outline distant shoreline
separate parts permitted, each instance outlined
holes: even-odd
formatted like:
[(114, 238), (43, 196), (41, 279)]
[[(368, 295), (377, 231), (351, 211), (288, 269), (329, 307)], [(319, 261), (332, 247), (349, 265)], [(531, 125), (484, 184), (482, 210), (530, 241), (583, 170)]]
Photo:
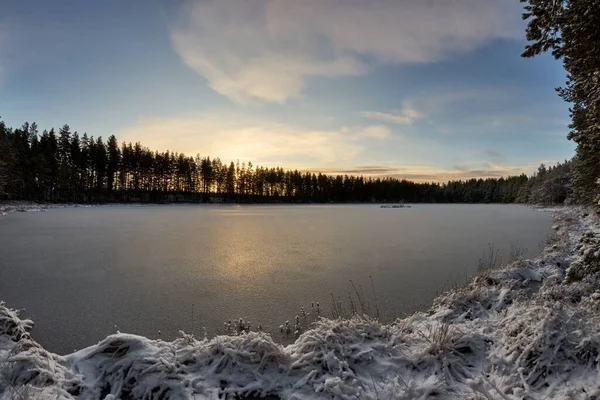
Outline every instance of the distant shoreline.
[[(219, 202), (210, 203), (204, 202), (134, 202), (76, 203), (51, 203), (41, 202), (9, 200), (11, 201), (0, 201), (0, 217), (15, 212), (44, 212), (52, 209), (61, 208), (80, 208), (120, 206), (169, 206), (178, 205), (243, 206), (250, 206), (254, 205), (267, 206), (308, 206), (312, 205), (316, 206), (339, 205), (370, 205), (379, 207), (383, 205), (393, 205), (402, 203), (384, 202), (346, 202), (326, 203), (310, 202), (312, 203), (294, 202), (282, 202), (278, 203), (268, 202), (239, 203)], [(464, 202), (446, 203), (421, 202), (419, 203), (403, 203), (409, 207), (403, 207), (409, 209), (416, 205), (518, 205), (545, 210), (560, 209), (566, 207), (562, 205), (551, 205), (520, 203), (468, 203)], [(398, 207), (380, 207), (384, 209), (395, 209)]]
[(375, 202), (353, 202), (349, 201), (345, 202), (299, 202), (289, 201), (271, 202), (267, 201), (261, 202), (227, 202), (223, 201), (207, 202), (185, 201), (173, 201), (169, 202), (157, 201), (136, 201), (124, 202), (120, 201), (98, 202), (49, 202), (22, 200), (0, 200), (0, 210), (4, 209), (23, 208), (21, 209), (34, 208), (47, 208), (78, 207), (93, 206), (116, 205), (175, 205), (179, 204), (202, 205), (347, 205), (394, 205), (398, 204), (417, 205), (421, 204), (425, 205), (432, 204), (448, 205), (457, 204), (475, 205), (479, 204), (514, 205), (522, 205), (543, 208), (564, 207), (564, 204), (539, 204), (515, 202), (425, 202), (395, 202), (391, 201)]

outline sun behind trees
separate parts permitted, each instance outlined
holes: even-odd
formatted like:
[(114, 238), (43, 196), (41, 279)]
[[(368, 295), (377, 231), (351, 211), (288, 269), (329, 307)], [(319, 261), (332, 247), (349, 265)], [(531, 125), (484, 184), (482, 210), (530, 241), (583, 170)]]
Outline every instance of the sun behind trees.
[(250, 163), (224, 163), (218, 158), (189, 157), (182, 153), (153, 151), (138, 143), (123, 143), (119, 146), (117, 138), (112, 134), (105, 143), (102, 138), (72, 132), (67, 124), (56, 133), (54, 129), (39, 134), (36, 123), (26, 123), (19, 129), (9, 129), (0, 120), (0, 199), (29, 200), (53, 202), (263, 202), (329, 203), (334, 202), (380, 202), (513, 203), (537, 203), (552, 204), (563, 203), (570, 195), (570, 161), (547, 169), (543, 164), (532, 178), (524, 175), (503, 178), (473, 179), (465, 181), (453, 181), (446, 184), (420, 183), (387, 177), (379, 178), (345, 175), (333, 176), (280, 168), (255, 167)]

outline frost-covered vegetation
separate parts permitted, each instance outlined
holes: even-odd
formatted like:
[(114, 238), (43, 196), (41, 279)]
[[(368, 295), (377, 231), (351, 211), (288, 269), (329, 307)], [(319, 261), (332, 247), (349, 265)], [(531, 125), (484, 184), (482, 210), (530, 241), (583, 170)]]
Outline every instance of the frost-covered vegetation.
[[(183, 333), (179, 339), (169, 342), (120, 333), (112, 335), (97, 344), (72, 354), (62, 356), (47, 352), (32, 337), (32, 321), (20, 319), (15, 311), (0, 305), (0, 399), (43, 398), (127, 399), (132, 398), (159, 399), (277, 398), (294, 399), (337, 398), (346, 399), (491, 399), (594, 398), (600, 394), (600, 288), (595, 261), (589, 256), (596, 253), (600, 224), (595, 214), (587, 214), (581, 209), (571, 208), (557, 211), (553, 242), (534, 261), (516, 257), (512, 263), (502, 268), (483, 268), (469, 285), (451, 290), (437, 298), (430, 310), (385, 325), (361, 313), (361, 306), (357, 304), (355, 317), (331, 319), (320, 318), (287, 347), (277, 343), (267, 334), (247, 329), (247, 321), (232, 323), (232, 334), (200, 339)], [(572, 279), (574, 268), (588, 268)]]

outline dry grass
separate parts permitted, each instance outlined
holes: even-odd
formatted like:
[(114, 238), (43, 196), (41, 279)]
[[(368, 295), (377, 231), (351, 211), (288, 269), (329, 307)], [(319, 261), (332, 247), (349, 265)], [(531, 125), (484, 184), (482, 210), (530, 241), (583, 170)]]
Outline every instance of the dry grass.
[(377, 296), (373, 280), (371, 276), (369, 276), (370, 280), (372, 293), (371, 292), (372, 302), (365, 294), (362, 285), (356, 285), (351, 279), (350, 283), (353, 291), (348, 292), (348, 306), (345, 307), (340, 297), (335, 297), (331, 292), (331, 302), (330, 306), (331, 316), (333, 319), (344, 318), (351, 318), (356, 316), (363, 317), (367, 317), (371, 319), (379, 320), (381, 316), (378, 304)]
[(478, 269), (477, 267), (478, 272), (484, 271), (490, 269), (494, 269), (500, 267), (502, 262), (502, 259), (499, 248), (498, 250), (493, 243), (489, 243), (487, 249), (483, 251), (483, 255), (479, 258), (478, 263)]

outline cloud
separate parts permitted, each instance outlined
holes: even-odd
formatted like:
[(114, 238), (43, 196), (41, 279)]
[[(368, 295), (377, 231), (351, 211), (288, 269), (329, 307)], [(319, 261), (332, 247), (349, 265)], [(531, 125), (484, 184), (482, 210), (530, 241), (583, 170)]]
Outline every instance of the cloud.
[(359, 131), (358, 138), (365, 138), (386, 139), (391, 137), (391, 131), (388, 127), (381, 125), (376, 125), (372, 126), (369, 126)]
[[(383, 176), (397, 172), (398, 167), (378, 166), (356, 166), (349, 168), (336, 168), (320, 169), (318, 168), (314, 170), (319, 172), (334, 175), (344, 174), (371, 176), (371, 175), (378, 176)], [(312, 171), (314, 169), (308, 169)]]
[(122, 129), (118, 136), (126, 141), (140, 141), (151, 149), (170, 150), (184, 152), (189, 155), (201, 154), (211, 156), (218, 156), (222, 159), (228, 161), (240, 159), (263, 165), (281, 165), (284, 160), (287, 166), (326, 165), (342, 164), (354, 161), (365, 148), (358, 139), (367, 132), (373, 135), (384, 135), (385, 131), (371, 127), (364, 130), (356, 128), (343, 128), (331, 130), (305, 129), (288, 125), (242, 117), (238, 115), (233, 116), (226, 113), (212, 113), (191, 116), (162, 118), (154, 117), (142, 117), (134, 125)]
[(495, 39), (513, 39), (521, 36), (519, 2), (508, 0), (483, 1), (479, 0), (436, 0), (424, 1), (402, 0), (246, 0), (207, 0), (188, 2), (183, 6), (180, 17), (171, 33), (174, 49), (188, 66), (206, 78), (215, 91), (237, 102), (259, 101), (283, 102), (292, 97), (300, 96), (309, 77), (340, 77), (364, 74), (376, 66), (434, 62), (471, 51)]
[(493, 165), (483, 164), (477, 167), (455, 166), (451, 168), (443, 168), (426, 165), (415, 165), (377, 166), (358, 166), (350, 168), (312, 169), (314, 172), (318, 172), (335, 175), (342, 175), (349, 174), (376, 177), (391, 177), (399, 179), (404, 179), (419, 182), (435, 182), (444, 183), (453, 180), (464, 180), (474, 178), (494, 178), (505, 177), (511, 175), (519, 175), (523, 173), (529, 174), (533, 172), (537, 167), (533, 165), (519, 166)]
[(499, 162), (504, 159), (504, 156), (500, 153), (495, 150), (487, 149), (483, 152), (486, 156), (486, 157), (495, 162)]
[(423, 117), (423, 114), (417, 110), (408, 103), (405, 103), (402, 108), (402, 109), (396, 112), (365, 111), (360, 114), (365, 118), (379, 120), (396, 124), (401, 125), (409, 125), (413, 124), (416, 120)]
[[(197, 154), (204, 156), (219, 157), (225, 162), (238, 160), (269, 167), (280, 166), (284, 168), (338, 175), (348, 174), (375, 177), (391, 177), (422, 182), (445, 182), (452, 180), (508, 176), (534, 172), (538, 165), (503, 165), (496, 160), (444, 167), (429, 165), (404, 165), (391, 163), (384, 165), (359, 165), (360, 160), (368, 159), (369, 147), (368, 138), (387, 139), (390, 134), (389, 128), (375, 125), (364, 127), (342, 127), (328, 130), (310, 129), (250, 117), (238, 112), (213, 111), (209, 113), (175, 117), (142, 117), (134, 124), (116, 133), (120, 140), (135, 142), (140, 141), (151, 149), (178, 151), (191, 156)], [(492, 150), (485, 150), (490, 157), (498, 155)]]
[(500, 158), (504, 157), (498, 152), (490, 149), (486, 149), (488, 150), (485, 150), (485, 154), (490, 157), (493, 158)]

